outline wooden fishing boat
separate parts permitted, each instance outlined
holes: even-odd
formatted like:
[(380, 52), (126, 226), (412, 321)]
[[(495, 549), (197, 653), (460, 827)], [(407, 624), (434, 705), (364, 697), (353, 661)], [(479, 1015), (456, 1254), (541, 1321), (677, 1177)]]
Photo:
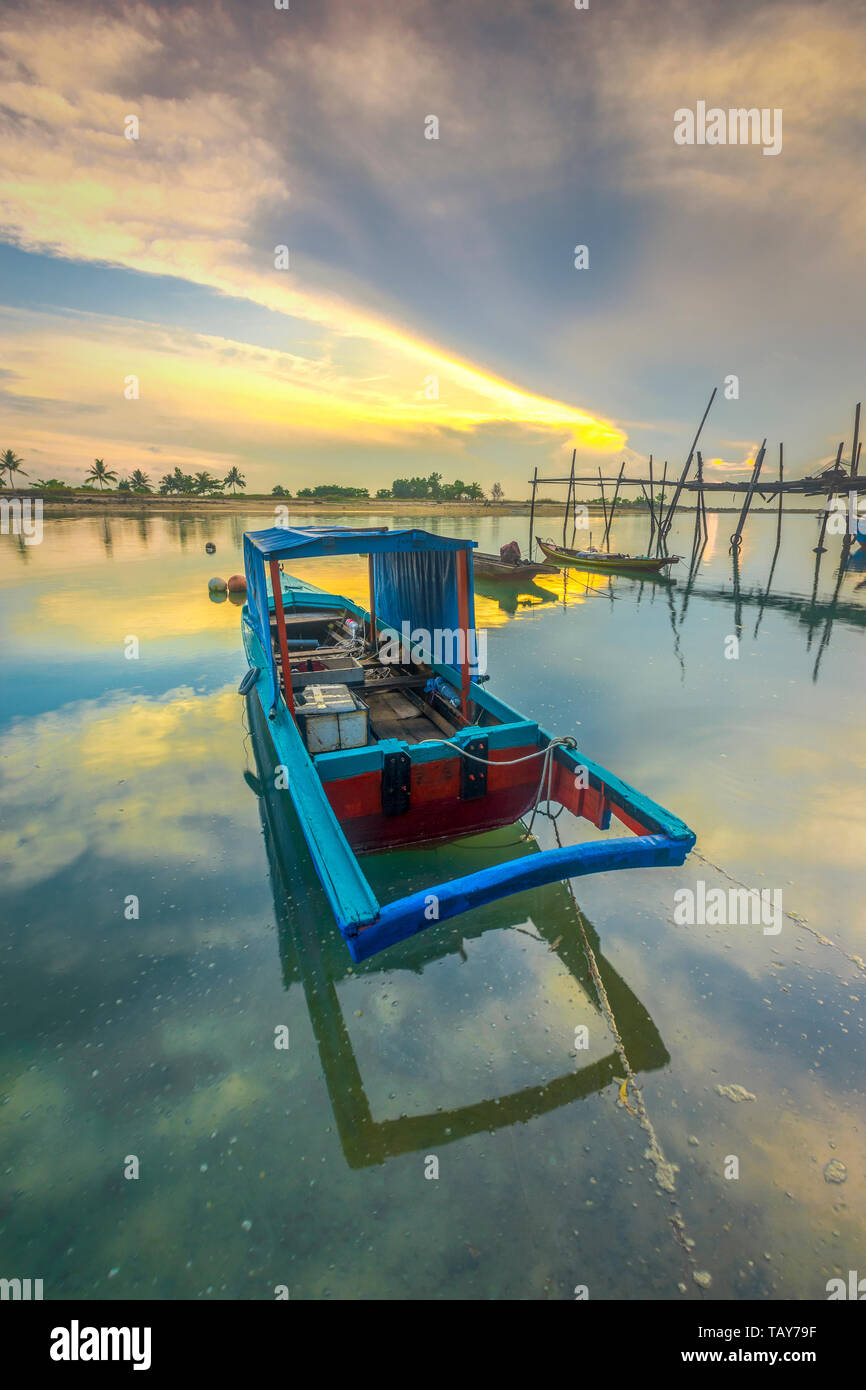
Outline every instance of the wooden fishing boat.
[(476, 576), (486, 579), (502, 580), (508, 582), (518, 582), (530, 579), (542, 573), (557, 574), (560, 566), (549, 562), (535, 562), (522, 559), (515, 563), (506, 563), (499, 556), (475, 551), (472, 557), (473, 568)]
[(561, 565), (601, 571), (635, 573), (647, 575), (660, 574), (667, 567), (678, 563), (681, 557), (677, 556), (652, 557), (648, 556), (633, 556), (622, 553), (613, 553), (594, 549), (574, 550), (556, 544), (552, 541), (539, 539), (538, 543), (547, 558)]
[[(279, 527), (244, 535), (247, 598), (241, 628), (249, 667), (240, 692), (257, 696), (269, 728), (275, 781), (292, 802), (316, 871), (353, 960), (359, 961), (434, 924), (523, 889), (592, 872), (683, 863), (696, 838), (684, 823), (585, 756), (571, 737), (554, 737), (487, 691), (485, 672), (478, 670), (471, 541), (447, 538), (415, 530), (293, 529)], [(629, 835), (569, 845), (514, 859), (380, 904), (358, 860), (366, 852), (454, 838), (511, 824), (555, 802), (604, 831), (615, 816)], [(281, 574), (281, 562), (348, 555), (368, 555), (370, 608)]]

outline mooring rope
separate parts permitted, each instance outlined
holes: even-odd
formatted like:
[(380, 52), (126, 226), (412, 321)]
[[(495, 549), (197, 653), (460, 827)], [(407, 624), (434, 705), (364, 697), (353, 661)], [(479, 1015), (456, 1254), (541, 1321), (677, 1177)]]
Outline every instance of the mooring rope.
[[(547, 786), (545, 802), (549, 808), (551, 802), (554, 753), (556, 748), (562, 746), (576, 750), (577, 746), (576, 740), (571, 736), (560, 736), (549, 741), (545, 747), (517, 758), (492, 760), (467, 752), (464, 747), (448, 740), (440, 740), (445, 745), (455, 749), (471, 760), (489, 766), (511, 766), (540, 757), (544, 759), (536, 795), (529, 822), (524, 834), (517, 843), (525, 841), (530, 837), (535, 818), (540, 809), (545, 782)], [(562, 805), (556, 813), (547, 810), (540, 812), (555, 823), (564, 809)]]
[[(808, 921), (798, 913), (783, 910), (782, 914), (814, 937), (819, 944), (831, 947), (857, 967), (862, 972), (866, 973), (866, 961), (861, 957), (846, 950), (830, 937), (809, 925)], [(692, 850), (692, 856), (698, 859), (733, 884), (750, 892), (757, 891), (750, 888), (718, 865), (696, 850)]]
[[(667, 1160), (646, 1107), (642, 1091), (628, 1057), (612, 1006), (608, 997), (594, 951), (588, 937), (584, 915), (577, 901), (570, 878), (564, 880), (576, 912), (589, 968), (601, 1009), (614, 1038), (615, 1048), (625, 1072), (618, 1099), (625, 1109), (638, 1120), (648, 1139), (648, 1147), (644, 1155), (653, 1165), (657, 1190), (669, 1194), (672, 1212), (668, 1218), (676, 1243), (688, 1263), (694, 1282), (706, 1287), (694, 1277), (699, 1273), (675, 1191), (678, 1167)], [(548, 816), (553, 822), (553, 828), (558, 846), (563, 848), (555, 816)], [(629, 1104), (627, 1096), (630, 1088), (636, 1109)]]
[[(584, 916), (577, 901), (570, 878), (564, 878), (565, 884), (575, 909), (589, 968), (601, 1009), (613, 1037), (616, 1051), (625, 1072), (618, 1099), (625, 1109), (636, 1119), (647, 1136), (648, 1146), (644, 1156), (652, 1162), (657, 1190), (669, 1194), (673, 1210), (668, 1219), (677, 1245), (688, 1263), (693, 1279), (699, 1272), (687, 1235), (680, 1207), (675, 1195), (677, 1166), (667, 1160), (645, 1104), (642, 1091), (632, 1067), (587, 933)], [(536, 815), (540, 813), (551, 821), (558, 847), (563, 848), (557, 823), (562, 807), (555, 813), (542, 807), (542, 800), (551, 807), (553, 757), (556, 746), (578, 747), (572, 736), (562, 736), (552, 740), (542, 749), (517, 758), (496, 760), (503, 765), (515, 765), (540, 756), (544, 759), (533, 809), (523, 840), (529, 838)], [(490, 759), (466, 752), (462, 746), (447, 740), (441, 740), (445, 745), (453, 748), (472, 761), (489, 765)], [(629, 1104), (628, 1095), (629, 1086), (636, 1108)]]

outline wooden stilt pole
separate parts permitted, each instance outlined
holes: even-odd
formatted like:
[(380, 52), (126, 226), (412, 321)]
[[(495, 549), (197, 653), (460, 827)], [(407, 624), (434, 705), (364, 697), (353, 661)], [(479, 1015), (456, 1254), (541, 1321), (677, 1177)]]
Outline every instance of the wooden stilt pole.
[(739, 566), (739, 547), (732, 545), (731, 550), (733, 565), (733, 586), (735, 625), (738, 638), (742, 632), (742, 611)]
[(706, 503), (704, 490), (702, 488), (701, 495), (701, 504), (703, 529), (705, 541), (708, 540), (708, 528)]
[(649, 506), (650, 512), (651, 530), (647, 553), (651, 554), (655, 537), (656, 523), (654, 491), (653, 464), (653, 457), (651, 453), (649, 456)]
[(615, 508), (625, 466), (625, 462), (623, 460), (618, 478), (611, 507), (609, 519), (607, 523), (605, 534), (605, 546), (609, 552), (609, 537), (610, 527), (614, 518)]
[(757, 482), (761, 471), (766, 449), (766, 439), (764, 439), (757, 454), (745, 499), (741, 511), (735, 531), (730, 538), (731, 549), (738, 550), (742, 542), (742, 532), (751, 504)]
[(689, 580), (693, 578), (697, 570), (699, 554), (702, 548), (702, 525), (701, 502), (703, 491), (703, 461), (700, 451), (697, 451), (697, 468), (698, 492), (696, 496), (695, 521), (692, 552), (689, 570)]
[[(837, 611), (837, 606), (842, 583), (847, 570), (848, 559), (853, 539), (849, 529), (845, 535), (842, 545), (836, 579), (832, 597), (827, 608), (827, 616), (813, 670), (813, 682), (817, 682), (823, 652), (829, 644), (834, 618)], [(852, 458), (856, 456), (853, 452)]]
[(675, 512), (683, 486), (686, 480), (703, 427), (718, 389), (714, 387), (698, 428), (678, 482), (674, 492), (668, 512), (663, 521), (663, 529), (665, 538), (670, 530)]
[(654, 525), (652, 514), (652, 507), (646, 485), (641, 482), (641, 490), (648, 510), (651, 516), (651, 535), (647, 553), (649, 554), (652, 548)]
[(705, 492), (703, 470), (703, 460), (701, 452), (697, 451), (699, 488), (698, 492), (697, 509), (700, 515), (702, 542), (705, 545), (708, 539), (708, 528), (706, 510)]
[(603, 509), (605, 525), (605, 538), (607, 535), (608, 529), (607, 508), (604, 487), (604, 483), (600, 465), (598, 471), (601, 490), (601, 498)]
[(779, 450), (779, 499), (777, 524), (776, 555), (780, 546), (781, 540), (783, 513), (783, 495), (784, 473), (783, 450), (783, 443), (780, 441)]
[(569, 510), (571, 504), (573, 491), (575, 484), (575, 470), (576, 448), (573, 452), (566, 503), (563, 521), (563, 536), (562, 543), (564, 548), (567, 544), (567, 529)]
[(664, 509), (666, 478), (668, 465), (668, 461), (665, 459), (661, 485), (661, 491), (658, 509), (657, 556), (666, 553), (664, 532), (662, 524), (662, 520), (664, 516)]
[[(835, 489), (827, 493), (825, 506), (820, 529), (818, 544), (814, 549), (814, 553), (820, 556), (826, 549), (823, 544), (828, 518), (830, 504), (835, 493)], [(838, 447), (835, 466), (837, 470), (840, 464), (844, 441), (841, 441)], [(817, 566), (816, 569), (815, 584), (813, 594), (817, 591)]]
[(783, 488), (784, 476), (783, 445), (780, 441), (779, 450), (779, 492), (776, 539), (775, 547), (768, 578), (766, 590), (760, 604), (759, 612), (754, 631), (754, 636), (757, 636), (766, 603), (769, 596), (775, 568), (780, 548), (782, 531), (783, 509)]
[[(852, 480), (857, 477), (860, 449), (859, 436), (861, 403), (857, 402), (855, 410), (854, 432), (852, 447), (850, 474)], [(846, 509), (846, 541), (849, 546), (853, 540), (856, 529), (856, 522), (853, 532), (851, 525), (851, 515), (852, 509), (851, 500), (855, 495), (852, 491), (849, 495), (849, 505)], [(855, 508), (859, 511), (859, 507), (854, 503)], [(844, 557), (847, 562), (847, 552)]]

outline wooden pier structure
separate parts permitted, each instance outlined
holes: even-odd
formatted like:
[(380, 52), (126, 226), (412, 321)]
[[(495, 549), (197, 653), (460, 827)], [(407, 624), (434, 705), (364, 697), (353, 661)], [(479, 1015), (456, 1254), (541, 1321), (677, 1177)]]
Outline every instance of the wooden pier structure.
[[(771, 478), (762, 472), (767, 455), (766, 437), (757, 452), (748, 480), (707, 481), (704, 475), (704, 462), (698, 444), (717, 391), (714, 387), (679, 476), (667, 505), (668, 465), (666, 460), (660, 478), (654, 469), (652, 454), (648, 461), (648, 477), (626, 477), (624, 460), (616, 477), (605, 477), (599, 467), (597, 476), (578, 476), (575, 471), (576, 449), (573, 453), (570, 472), (563, 476), (539, 477), (537, 467), (530, 481), (531, 492), (528, 558), (532, 559), (535, 542), (534, 525), (538, 489), (543, 486), (567, 486), (563, 526), (563, 547), (566, 543), (570, 512), (572, 548), (577, 530), (578, 484), (600, 486), (604, 525), (603, 547), (610, 551), (610, 533), (621, 488), (641, 488), (650, 518), (649, 554), (668, 555), (667, 539), (684, 493), (696, 496), (694, 536), (689, 571), (690, 579), (697, 572), (707, 540), (706, 495), (726, 493), (744, 499), (729, 546), (736, 559), (756, 494), (765, 504), (778, 498), (776, 556), (780, 547), (785, 496), (825, 498), (817, 547), (816, 583), (828, 518), (835, 497), (866, 494), (866, 477), (860, 475), (859, 467), (862, 444), (860, 437), (860, 402), (855, 407), (852, 443), (847, 465), (843, 463), (844, 440), (838, 444), (835, 462), (816, 473), (800, 478), (784, 478), (784, 446), (779, 443), (778, 478)], [(845, 554), (853, 542), (850, 511), (846, 508)], [(612, 484), (614, 491), (609, 506), (604, 486)]]

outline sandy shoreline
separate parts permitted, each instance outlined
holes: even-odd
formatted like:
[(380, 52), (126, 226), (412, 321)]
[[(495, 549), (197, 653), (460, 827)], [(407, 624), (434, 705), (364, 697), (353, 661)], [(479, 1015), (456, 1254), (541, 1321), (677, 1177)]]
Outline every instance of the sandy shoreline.
[[(119, 494), (114, 493), (61, 495), (23, 491), (15, 495), (7, 489), (0, 489), (0, 496), (24, 498), (41, 496), (46, 515), (58, 515), (65, 512), (109, 512), (113, 514), (196, 513), (211, 515), (288, 507), (290, 519), (325, 514), (367, 513), (375, 515), (398, 512), (404, 515), (430, 515), (434, 513), (450, 516), (529, 514), (529, 502), (508, 502), (486, 505), (475, 502), (435, 502), (412, 499), (381, 499), (334, 501), (274, 497), (270, 494), (212, 498)], [(536, 514), (562, 513), (562, 504), (549, 501), (536, 504)]]
[[(380, 499), (333, 501), (274, 497), (270, 494), (209, 498), (122, 494), (76, 493), (69, 496), (23, 490), (19, 494), (2, 487), (0, 497), (24, 499), (42, 497), (45, 516), (86, 514), (96, 512), (114, 515), (185, 514), (217, 515), (226, 513), (271, 510), (279, 506), (287, 506), (290, 520), (303, 523), (305, 517), (326, 514), (398, 514), (408, 516), (436, 515), (459, 517), (510, 515), (528, 516), (530, 500), (493, 503), (432, 501), (417, 499)], [(536, 502), (535, 516), (563, 516), (563, 501), (543, 499)], [(631, 515), (648, 516), (648, 509), (642, 505), (617, 514), (619, 518)], [(740, 506), (708, 506), (706, 511), (738, 513)], [(786, 513), (800, 512), (810, 514), (820, 509), (816, 507), (785, 508)], [(591, 516), (604, 516), (601, 505), (590, 505), (587, 509)], [(753, 512), (775, 513), (776, 508), (755, 506)], [(679, 512), (695, 511), (693, 506), (680, 505)]]

